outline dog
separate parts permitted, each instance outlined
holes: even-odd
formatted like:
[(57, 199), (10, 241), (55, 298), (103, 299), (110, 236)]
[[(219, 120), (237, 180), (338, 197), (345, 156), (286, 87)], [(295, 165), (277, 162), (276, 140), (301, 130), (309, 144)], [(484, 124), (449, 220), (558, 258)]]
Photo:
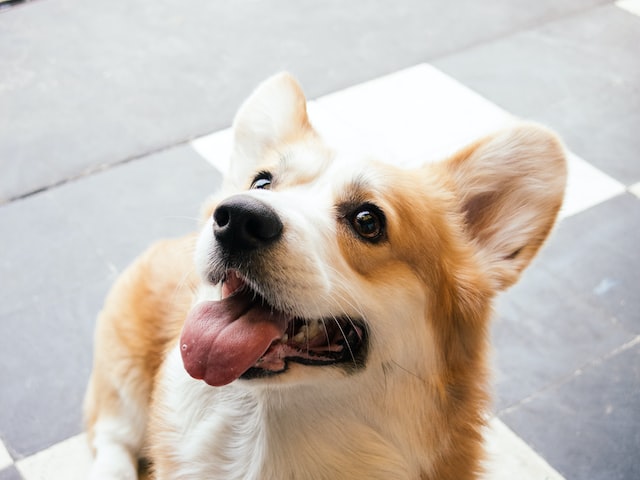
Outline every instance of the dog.
[(139, 458), (148, 458), (151, 479), (386, 479), (460, 480), (480, 478), (483, 460), (483, 435), (488, 409), (488, 330), (494, 296), (514, 283), (547, 239), (562, 204), (566, 179), (565, 150), (556, 136), (542, 126), (522, 122), (481, 139), (443, 161), (405, 170), (370, 158), (359, 158), (336, 151), (326, 144), (310, 123), (301, 86), (284, 72), (264, 81), (242, 105), (234, 120), (231, 168), (221, 193), (204, 204), (201, 233), (155, 243), (119, 276), (97, 320), (94, 361), (84, 407), (88, 438), (94, 454), (91, 479), (137, 479)]

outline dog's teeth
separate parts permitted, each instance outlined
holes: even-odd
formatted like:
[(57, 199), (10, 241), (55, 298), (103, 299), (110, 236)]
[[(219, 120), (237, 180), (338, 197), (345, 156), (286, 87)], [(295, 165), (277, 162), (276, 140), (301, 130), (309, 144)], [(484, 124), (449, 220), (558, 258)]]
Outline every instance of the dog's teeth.
[(306, 333), (307, 335), (307, 328), (305, 324), (304, 326), (302, 326), (300, 330), (292, 339), (295, 343), (300, 343), (304, 342), (307, 338)]
[(307, 338), (313, 338), (322, 332), (321, 331), (320, 320), (313, 320), (307, 324)]
[(320, 334), (322, 331), (321, 323), (320, 320), (310, 320), (305, 322), (305, 324), (301, 326), (298, 332), (292, 339), (295, 343), (302, 343), (306, 342)]
[(281, 342), (283, 343), (287, 343), (289, 338), (289, 336), (286, 332), (281, 338)]

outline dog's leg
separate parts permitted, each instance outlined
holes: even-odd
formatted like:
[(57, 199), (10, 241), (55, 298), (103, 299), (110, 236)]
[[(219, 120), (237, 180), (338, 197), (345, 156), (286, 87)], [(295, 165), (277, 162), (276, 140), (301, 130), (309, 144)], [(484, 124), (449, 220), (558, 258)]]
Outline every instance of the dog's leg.
[(134, 480), (138, 478), (138, 459), (144, 445), (150, 402), (156, 374), (170, 345), (177, 340), (185, 314), (190, 305), (193, 286), (191, 255), (194, 236), (181, 239), (161, 242), (152, 247), (129, 267), (117, 280), (108, 296), (96, 326), (93, 370), (85, 399), (84, 411), (89, 441), (95, 456), (90, 478), (94, 480), (101, 479)]
[(91, 480), (107, 479), (130, 480), (137, 479), (137, 467), (138, 457), (143, 445), (148, 414), (148, 405), (153, 378), (146, 378), (144, 368), (135, 356), (126, 356), (129, 352), (123, 344), (114, 343), (116, 322), (110, 321), (109, 312), (105, 310), (99, 318), (96, 334), (95, 366), (89, 384), (85, 401), (85, 416), (90, 444), (95, 456), (90, 476)]
[[(91, 436), (92, 440), (91, 445), (96, 453), (89, 477), (90, 480), (134, 480), (138, 479), (137, 468), (138, 453), (142, 445), (142, 440), (144, 436), (144, 426), (141, 430), (136, 424), (138, 419), (128, 417), (124, 411), (125, 415), (109, 418), (100, 418), (92, 428)], [(128, 423), (133, 419), (135, 423)]]
[[(122, 358), (104, 358), (111, 356), (116, 357), (121, 353), (118, 345), (109, 347), (102, 339), (96, 338), (96, 361), (85, 400), (85, 415), (90, 443), (95, 456), (89, 479), (94, 480), (105, 479), (132, 480), (137, 479), (137, 464), (138, 456), (143, 444), (146, 426), (149, 392), (151, 388), (151, 379), (146, 380), (135, 371), (140, 368), (132, 361), (128, 362)], [(129, 374), (121, 377), (117, 371), (110, 372), (108, 367), (119, 364), (125, 368), (130, 367)], [(98, 333), (105, 329), (100, 327), (103, 322), (99, 321)]]

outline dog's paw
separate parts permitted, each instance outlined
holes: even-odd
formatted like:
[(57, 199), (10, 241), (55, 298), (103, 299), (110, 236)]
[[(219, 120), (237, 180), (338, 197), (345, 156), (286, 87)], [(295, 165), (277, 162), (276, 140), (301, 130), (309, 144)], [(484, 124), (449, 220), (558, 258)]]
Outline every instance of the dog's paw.
[(138, 480), (137, 463), (130, 453), (125, 448), (113, 445), (108, 448), (99, 450), (94, 461), (88, 477), (89, 480)]

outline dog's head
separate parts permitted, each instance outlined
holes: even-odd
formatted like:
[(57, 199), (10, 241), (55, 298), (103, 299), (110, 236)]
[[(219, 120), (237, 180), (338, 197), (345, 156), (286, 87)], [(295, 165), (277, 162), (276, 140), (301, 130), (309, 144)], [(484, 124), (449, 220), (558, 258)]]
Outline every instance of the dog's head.
[(229, 194), (214, 206), (197, 245), (196, 263), (205, 284), (217, 288), (222, 300), (200, 299), (187, 318), (181, 341), (182, 356), (189, 374), (212, 385), (223, 385), (240, 378), (256, 383), (334, 380), (394, 366), (419, 375), (461, 367), (482, 352), (491, 300), (496, 292), (514, 283), (547, 237), (562, 202), (566, 174), (563, 150), (555, 136), (539, 126), (521, 125), (481, 140), (442, 162), (411, 170), (397, 168), (378, 161), (342, 155), (325, 144), (308, 121), (305, 97), (296, 81), (284, 73), (265, 81), (241, 107), (234, 123), (234, 152), (225, 190)]

